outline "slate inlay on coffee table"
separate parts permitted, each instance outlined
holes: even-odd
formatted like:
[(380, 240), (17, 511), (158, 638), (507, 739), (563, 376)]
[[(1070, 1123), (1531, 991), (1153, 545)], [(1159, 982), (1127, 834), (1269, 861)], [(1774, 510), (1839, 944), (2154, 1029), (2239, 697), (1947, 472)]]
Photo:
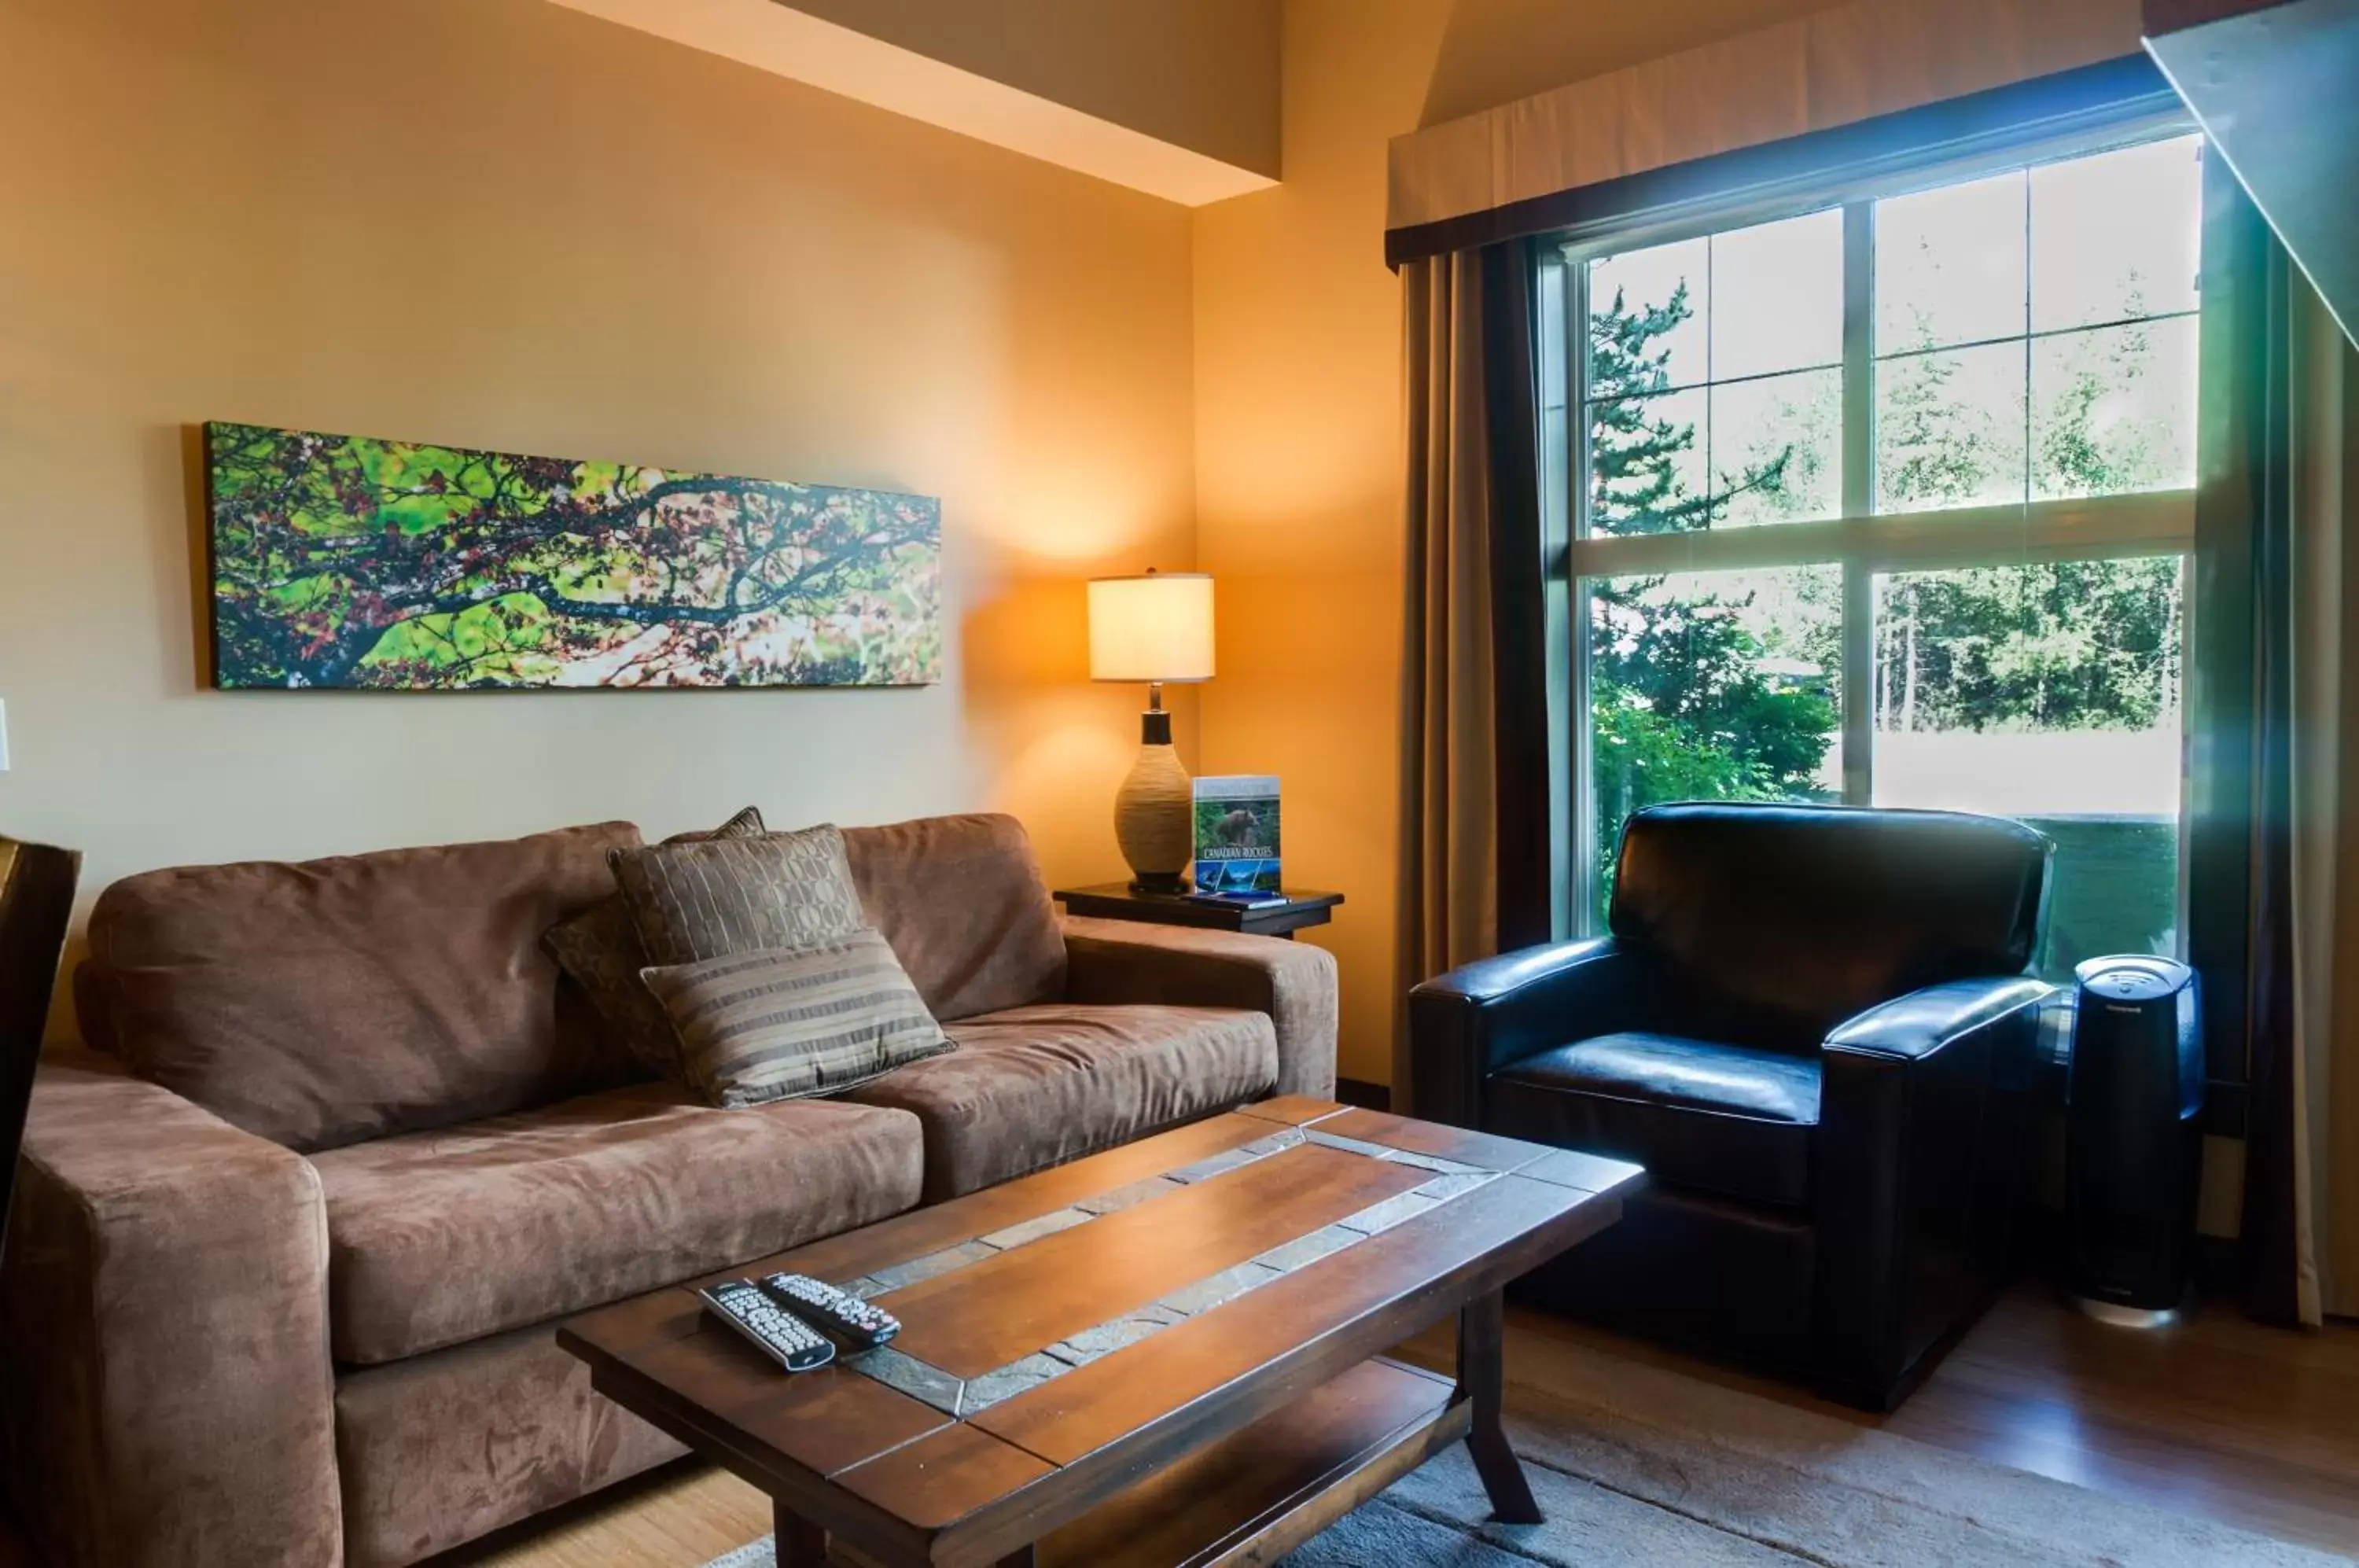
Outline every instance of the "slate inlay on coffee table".
[[(590, 1365), (597, 1389), (768, 1492), (777, 1501), (780, 1563), (1207, 1564), (1274, 1558), (1457, 1439), (1466, 1439), (1502, 1518), (1537, 1517), (1497, 1422), (1502, 1285), (1613, 1222), (1642, 1172), (1619, 1162), (1295, 1096), (1252, 1106), (712, 1277), (794, 1269), (879, 1301), (905, 1325), (894, 1344), (791, 1378), (708, 1317), (687, 1289), (664, 1290), (573, 1320), (559, 1342)], [(1379, 1354), (1452, 1311), (1461, 1315), (1457, 1384)]]

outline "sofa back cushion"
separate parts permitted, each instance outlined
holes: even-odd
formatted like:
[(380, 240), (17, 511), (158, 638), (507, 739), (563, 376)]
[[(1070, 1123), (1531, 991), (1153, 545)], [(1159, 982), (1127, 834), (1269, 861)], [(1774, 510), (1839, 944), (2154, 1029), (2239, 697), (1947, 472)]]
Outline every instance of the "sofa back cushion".
[(1625, 828), (1609, 917), (1615, 937), (1659, 966), (1685, 1017), (1666, 1020), (1674, 1031), (1725, 1042), (1813, 1051), (1829, 1030), (1863, 1009), (1923, 986), (1965, 977), (2020, 974), (2037, 958), (2043, 937), (2049, 845), (2043, 835), (2016, 821), (1951, 812), (1758, 804), (1690, 804), (1653, 807), (1632, 815)]
[(998, 814), (967, 814), (843, 830), (844, 848), (868, 922), (884, 934), (937, 1019), (947, 1021), (1063, 998), (1067, 954), (1051, 898), (1024, 829), (1014, 818)]
[(299, 863), (255, 863), (158, 870), (121, 880), (103, 893), (91, 917), (92, 988), (105, 1018), (93, 1038), (126, 1057), (139, 1073), (255, 1134), (304, 1152), (521, 1109), (628, 1080), (634, 1067), (539, 946), (543, 931), (613, 892), (607, 851), (638, 844), (636, 828), (616, 822), (499, 842), (398, 850)]

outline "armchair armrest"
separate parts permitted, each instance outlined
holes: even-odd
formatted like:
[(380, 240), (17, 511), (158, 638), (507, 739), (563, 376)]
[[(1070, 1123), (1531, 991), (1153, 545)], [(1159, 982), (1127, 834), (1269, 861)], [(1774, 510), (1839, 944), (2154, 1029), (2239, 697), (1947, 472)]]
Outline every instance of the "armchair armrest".
[(0, 1294), (6, 1423), (22, 1516), (48, 1560), (79, 1568), (212, 1563), (332, 1568), (342, 1556), (327, 1319), (328, 1251), (322, 1191), (310, 1163), (87, 1052), (45, 1062), (35, 1084)]
[(1277, 1094), (1330, 1097), (1334, 1092), (1339, 1006), (1337, 970), (1332, 954), (1310, 944), (1228, 931), (1064, 915), (1060, 920), (1068, 953), (1068, 996), (1082, 1004), (1154, 1004), (1233, 1007), (1265, 1012), (1276, 1030), (1278, 1062)]
[(1527, 948), (1468, 964), (1415, 985), (1409, 995), (1410, 1077), (1407, 1115), (1471, 1127), (1480, 1126), (1484, 1081), (1501, 1067), (1572, 1039), (1633, 1027), (1649, 985), (1649, 971), (1610, 937)]
[(1964, 1035), (2020, 1009), (2036, 1006), (2048, 996), (2052, 987), (2027, 975), (1954, 981), (1924, 988), (1868, 1009), (1834, 1029), (1826, 1039), (1829, 1052), (1860, 1053), (1913, 1061), (1932, 1055)]
[(1956, 981), (1925, 988), (1869, 1009), (1832, 1030), (1824, 1044), (1816, 1187), (1819, 1246), (1815, 1331), (1830, 1391), (1854, 1403), (1889, 1409), (1936, 1342), (1971, 1318), (2005, 1274), (2014, 1211), (2021, 1201), (2030, 1154), (2027, 1084), (2037, 1043), (2038, 1012), (2050, 987), (2019, 975)]

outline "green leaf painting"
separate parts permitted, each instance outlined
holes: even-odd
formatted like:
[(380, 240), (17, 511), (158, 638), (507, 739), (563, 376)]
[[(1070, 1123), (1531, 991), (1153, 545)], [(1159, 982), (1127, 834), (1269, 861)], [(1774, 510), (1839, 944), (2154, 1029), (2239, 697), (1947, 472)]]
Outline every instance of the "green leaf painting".
[(214, 422), (206, 426), (215, 685), (224, 688), (311, 688), (429, 691), (488, 688), (915, 685), (940, 680), (940, 504), (933, 498)]

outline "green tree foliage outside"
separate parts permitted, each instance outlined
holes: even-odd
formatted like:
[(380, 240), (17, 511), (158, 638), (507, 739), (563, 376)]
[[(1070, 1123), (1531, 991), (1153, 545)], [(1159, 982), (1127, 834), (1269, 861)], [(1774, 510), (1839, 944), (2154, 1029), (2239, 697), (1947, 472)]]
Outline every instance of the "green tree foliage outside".
[[(1758, 592), (1665, 593), (1665, 578), (1591, 581), (1593, 774), (1601, 920), (1621, 825), (1630, 811), (1672, 800), (1825, 800), (1824, 768), (1838, 731), (1839, 575), (1832, 567), (1791, 572), (1799, 615), (1751, 615)], [(1886, 577), (1876, 615), (1874, 712), (1883, 732), (2151, 729), (2177, 709), (2181, 685), (2178, 558), (2056, 561)], [(2158, 488), (2175, 481), (2174, 457), (2146, 424), (2117, 410), (2152, 370), (2143, 328), (2066, 340), (2056, 394), (2042, 400), (2029, 453), (1999, 425), (2005, 415), (1953, 389), (1954, 358), (1929, 353), (1879, 365), (1877, 460), (1883, 510), (1908, 511), (1970, 504), (1995, 488), (2022, 494), (2024, 463), (2042, 496), (2092, 495)], [(1756, 452), (1699, 493), (1685, 476), (1698, 432), (1647, 400), (1669, 387), (1667, 336), (1691, 314), (1684, 283), (1661, 303), (1631, 302), (1619, 294), (1590, 317), (1591, 528), (1601, 535), (1661, 534), (1720, 527), (1742, 496), (1771, 516), (1790, 515), (1798, 472), (1821, 443), (1803, 439)], [(1783, 423), (1802, 437), (1841, 417), (1823, 402), (1788, 408)]]
[(216, 680), (223, 687), (370, 687), (410, 690), (564, 685), (916, 684), (940, 678), (939, 507), (929, 498), (227, 424), (207, 427)]
[[(1981, 568), (1893, 575), (1884, 586), (1876, 626), (1877, 728), (1887, 732), (2148, 729), (2179, 706), (2181, 687), (2180, 561), (2174, 556)], [(2150, 328), (2134, 327), (2115, 333), (2060, 340), (2071, 356), (2052, 407), (2041, 408), (2029, 457), (2033, 484), (2043, 496), (2087, 496), (2155, 489), (2169, 477), (2169, 461), (2140, 420), (2104, 419), (2108, 397), (2124, 400), (2150, 372)], [(2014, 449), (1988, 428), (2004, 411), (1953, 396), (1954, 357), (1924, 353), (1887, 363), (1877, 453), (1887, 510), (1932, 509), (2018, 483)]]
[[(1773, 655), (1788, 653), (1828, 668), (1831, 648), (1775, 649), (1745, 624), (1754, 594), (1666, 594), (1664, 577), (1593, 580), (1590, 590), (1592, 767), (1602, 912), (1621, 825), (1632, 811), (1680, 800), (1809, 799), (1841, 721), (1830, 681), (1782, 679), (1768, 672)], [(1695, 426), (1664, 416), (1652, 399), (1670, 385), (1664, 338), (1692, 314), (1684, 282), (1661, 304), (1631, 304), (1621, 292), (1590, 317), (1591, 526), (1596, 533), (1620, 536), (1694, 531), (1711, 528), (1741, 497), (1756, 492), (1773, 502), (1785, 492), (1799, 454), (1790, 444), (1699, 493), (1680, 471), (1696, 441)]]

